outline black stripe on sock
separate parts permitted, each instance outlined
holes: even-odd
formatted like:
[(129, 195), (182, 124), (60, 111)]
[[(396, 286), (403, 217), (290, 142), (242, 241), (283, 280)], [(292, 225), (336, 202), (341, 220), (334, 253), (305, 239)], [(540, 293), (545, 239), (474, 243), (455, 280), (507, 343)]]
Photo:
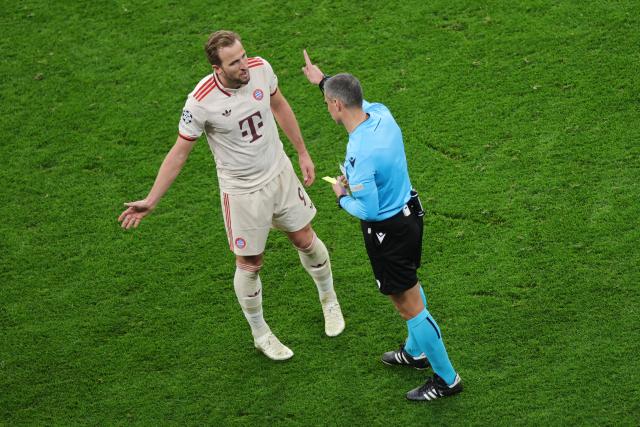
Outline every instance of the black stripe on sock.
[(427, 316), (426, 320), (430, 323), (436, 333), (438, 337), (439, 340), (441, 337), (439, 332), (435, 325), (431, 320), (429, 316)]

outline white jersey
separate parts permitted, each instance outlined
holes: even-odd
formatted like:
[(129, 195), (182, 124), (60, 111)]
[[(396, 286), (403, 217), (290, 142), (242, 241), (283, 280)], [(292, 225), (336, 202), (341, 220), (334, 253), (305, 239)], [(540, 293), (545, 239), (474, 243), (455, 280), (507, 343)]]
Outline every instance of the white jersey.
[(215, 160), (220, 190), (230, 194), (241, 194), (256, 191), (278, 175), (289, 160), (284, 151), (270, 106), (270, 98), (277, 90), (278, 80), (269, 63), (260, 57), (248, 59), (249, 64), (250, 82), (237, 89), (225, 88), (214, 73), (203, 78), (188, 96), (179, 125), (179, 135), (186, 140), (196, 140), (204, 131)]

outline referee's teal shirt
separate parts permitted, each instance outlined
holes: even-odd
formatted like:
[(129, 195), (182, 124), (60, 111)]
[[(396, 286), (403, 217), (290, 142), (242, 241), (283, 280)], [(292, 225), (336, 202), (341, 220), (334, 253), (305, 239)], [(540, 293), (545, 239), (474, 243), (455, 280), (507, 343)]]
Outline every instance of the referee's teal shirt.
[(373, 222), (387, 219), (398, 213), (409, 200), (411, 187), (401, 131), (388, 108), (382, 104), (363, 101), (363, 111), (370, 116), (350, 133), (344, 165), (346, 177), (352, 194), (341, 198), (339, 205), (352, 215), (362, 220)]

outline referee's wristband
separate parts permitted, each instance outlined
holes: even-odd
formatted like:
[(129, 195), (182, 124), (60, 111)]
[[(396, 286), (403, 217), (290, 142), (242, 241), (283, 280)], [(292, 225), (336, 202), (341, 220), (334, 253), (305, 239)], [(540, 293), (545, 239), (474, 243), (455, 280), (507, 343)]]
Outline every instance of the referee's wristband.
[(323, 75), (323, 77), (321, 81), (319, 83), (319, 88), (324, 95), (324, 88), (325, 82), (332, 76), (327, 75)]
[(336, 200), (337, 206), (340, 210), (342, 207), (340, 203), (341, 199), (347, 196), (345, 194), (341, 194), (343, 195), (338, 196)]

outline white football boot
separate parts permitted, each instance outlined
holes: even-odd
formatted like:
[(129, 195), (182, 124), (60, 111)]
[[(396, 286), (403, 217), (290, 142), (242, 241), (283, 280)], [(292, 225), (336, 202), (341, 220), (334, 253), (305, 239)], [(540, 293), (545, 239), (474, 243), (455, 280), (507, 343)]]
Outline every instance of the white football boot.
[(290, 359), (294, 355), (293, 351), (281, 343), (277, 337), (269, 330), (266, 334), (254, 339), (254, 346), (271, 359), (278, 361)]
[(332, 337), (339, 335), (343, 331), (345, 327), (345, 322), (341, 310), (339, 303), (335, 300), (322, 304), (322, 308), (324, 316), (325, 322), (325, 332), (327, 336)]

